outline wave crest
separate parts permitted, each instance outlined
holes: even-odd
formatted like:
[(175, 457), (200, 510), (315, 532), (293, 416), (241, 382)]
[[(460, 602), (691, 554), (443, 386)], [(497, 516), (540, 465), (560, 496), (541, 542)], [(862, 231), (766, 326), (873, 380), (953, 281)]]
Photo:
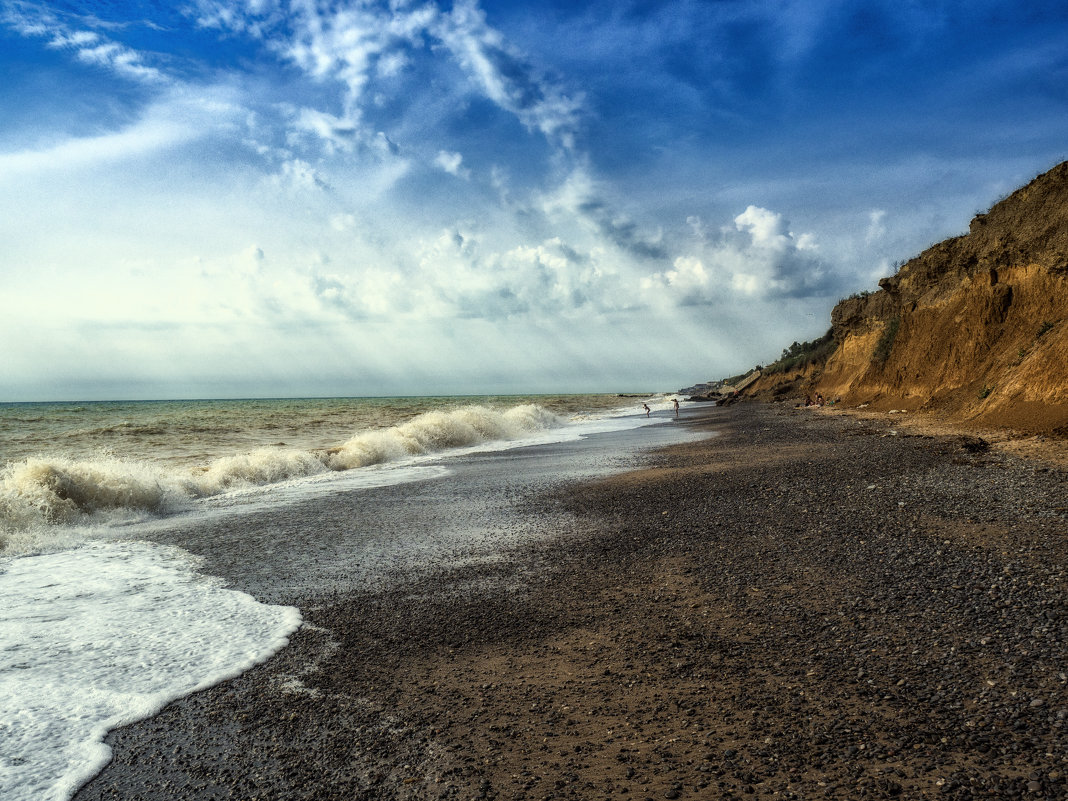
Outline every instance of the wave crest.
[(170, 507), (179, 495), (173, 487), (168, 487), (157, 472), (148, 466), (110, 458), (88, 461), (57, 459), (30, 458), (7, 466), (0, 475), (0, 519), (21, 527), (40, 523), (59, 524), (71, 522), (81, 515), (90, 515), (107, 510), (124, 509), (160, 512)]
[(565, 421), (553, 413), (534, 404), (526, 404), (501, 411), (482, 406), (470, 406), (448, 411), (433, 411), (422, 414), (403, 424), (385, 430), (360, 432), (328, 455), (328, 466), (338, 470), (351, 469), (456, 448), (472, 446), (485, 442), (516, 439), (535, 432), (562, 425)]
[(262, 448), (247, 453), (218, 459), (189, 482), (191, 494), (201, 497), (218, 494), (235, 488), (264, 485), (321, 473), (327, 470), (326, 465), (313, 454), (305, 451)]

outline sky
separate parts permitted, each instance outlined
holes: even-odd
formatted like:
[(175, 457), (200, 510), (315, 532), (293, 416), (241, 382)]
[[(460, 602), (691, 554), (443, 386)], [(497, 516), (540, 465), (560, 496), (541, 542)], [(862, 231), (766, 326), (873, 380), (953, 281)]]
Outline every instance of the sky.
[(170, 398), (668, 391), (772, 361), (792, 342), (821, 336), (838, 299), (865, 290), (931, 244), (966, 231), (971, 217), (1068, 156), (1068, 4), (1041, 0), (672, 0), (141, 0), (0, 1), (0, 401)]

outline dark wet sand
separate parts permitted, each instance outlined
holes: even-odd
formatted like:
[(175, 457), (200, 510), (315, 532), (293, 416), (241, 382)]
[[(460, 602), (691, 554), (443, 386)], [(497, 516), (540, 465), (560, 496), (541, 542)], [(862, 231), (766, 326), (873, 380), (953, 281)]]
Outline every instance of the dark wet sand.
[[(358, 551), (352, 545), (360, 500), (324, 511), (294, 561), (277, 549), (283, 524), (269, 516), (243, 525), (257, 537), (219, 548), (219, 531), (174, 539), (209, 556), (207, 569), (266, 600), (300, 605), (307, 624), (276, 658), (232, 681), (174, 703), (155, 718), (113, 733), (114, 762), (75, 799), (259, 799), (1065, 798), (1068, 755), (1068, 606), (1064, 576), (1068, 549), (1068, 497), (1064, 471), (979, 450), (963, 439), (909, 436), (884, 424), (777, 406), (743, 405), (691, 413), (689, 425), (716, 429), (721, 435), (646, 454), (643, 469), (575, 483), (598, 472), (597, 457), (618, 469), (632, 463), (608, 448), (558, 481), (548, 473), (552, 463), (532, 453), (533, 480), (512, 480), (518, 461), (483, 462), (480, 498), (455, 507), (431, 492), (414, 504), (395, 488), (374, 499), (392, 525), (409, 526), (433, 566), (415, 572), (387, 547)], [(444, 559), (463, 531), (482, 527), (470, 559)]]

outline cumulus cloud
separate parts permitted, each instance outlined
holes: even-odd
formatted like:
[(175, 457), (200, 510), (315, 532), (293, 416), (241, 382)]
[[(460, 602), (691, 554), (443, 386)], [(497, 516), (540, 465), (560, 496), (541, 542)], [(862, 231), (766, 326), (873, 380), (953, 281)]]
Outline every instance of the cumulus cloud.
[(663, 274), (665, 280), (668, 285), (687, 295), (701, 291), (709, 284), (710, 276), (699, 258), (679, 256), (674, 262), (673, 269), (667, 271)]
[(722, 227), (717, 237), (708, 235), (699, 219), (692, 217), (686, 221), (698, 235), (700, 245), (696, 254), (676, 257), (671, 269), (654, 273), (642, 281), (644, 291), (661, 294), (685, 306), (712, 303), (739, 296), (752, 299), (815, 296), (826, 290), (828, 276), (821, 262), (815, 238), (810, 234), (792, 232), (786, 219), (781, 214), (752, 204), (733, 219), (733, 226)]
[(409, 251), (400, 255), (401, 264), (391, 266), (346, 255), (327, 265), (323, 260), (305, 269), (291, 269), (272, 283), (262, 282), (248, 291), (264, 294), (262, 302), (269, 315), (281, 319), (340, 318), (354, 321), (377, 320), (407, 324), (434, 320), (475, 319), (490, 321), (513, 319), (587, 318), (631, 306), (636, 286), (630, 286), (603, 252), (580, 251), (558, 237), (502, 249), (493, 248), (474, 231), (451, 228), (414, 241)]

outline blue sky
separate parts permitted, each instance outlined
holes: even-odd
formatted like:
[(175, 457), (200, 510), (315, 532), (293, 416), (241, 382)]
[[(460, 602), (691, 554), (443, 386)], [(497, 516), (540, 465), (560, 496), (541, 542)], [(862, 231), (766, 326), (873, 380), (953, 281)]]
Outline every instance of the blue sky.
[(930, 244), (966, 230), (969, 218), (1068, 155), (1068, 8), (1063, 3), (750, 1), (602, 2), (220, 0), (43, 3), (0, 1), (0, 335), (7, 344), (0, 368), (0, 400), (667, 390), (772, 360), (790, 342), (823, 334), (837, 299), (863, 289)]

